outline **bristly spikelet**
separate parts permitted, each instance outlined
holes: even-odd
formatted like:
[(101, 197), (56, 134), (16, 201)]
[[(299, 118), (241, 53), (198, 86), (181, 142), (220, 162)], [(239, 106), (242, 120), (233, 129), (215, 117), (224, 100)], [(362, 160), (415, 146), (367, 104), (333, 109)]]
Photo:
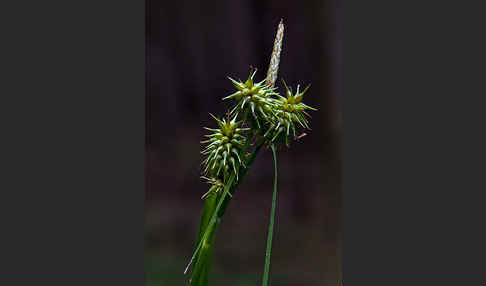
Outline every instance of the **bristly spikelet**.
[(228, 77), (236, 88), (236, 92), (222, 99), (224, 100), (234, 98), (239, 102), (230, 113), (232, 114), (241, 112), (248, 109), (251, 113), (251, 117), (256, 124), (258, 128), (261, 128), (261, 121), (268, 121), (273, 114), (272, 109), (269, 105), (271, 102), (271, 96), (277, 94), (273, 91), (277, 88), (273, 88), (265, 84), (265, 80), (255, 83), (254, 78), (256, 71), (255, 69), (249, 76), (246, 82), (238, 81)]
[(217, 122), (219, 127), (218, 129), (204, 128), (207, 130), (211, 131), (212, 133), (208, 135), (204, 135), (210, 139), (200, 142), (208, 144), (205, 149), (201, 153), (207, 156), (203, 161), (204, 168), (203, 173), (211, 178), (220, 179), (225, 182), (229, 174), (233, 171), (237, 177), (238, 175), (238, 171), (241, 164), (242, 149), (245, 143), (246, 137), (243, 135), (244, 131), (250, 130), (250, 128), (239, 128), (242, 122), (240, 121), (236, 122), (236, 115), (231, 119), (225, 119), (221, 120), (210, 114)]
[(295, 95), (287, 86), (284, 80), (283, 82), (286, 89), (286, 97), (276, 94), (279, 99), (272, 100), (272, 106), (275, 115), (270, 122), (270, 125), (264, 136), (270, 139), (271, 143), (277, 143), (284, 142), (289, 147), (289, 138), (291, 129), (295, 139), (296, 135), (297, 123), (304, 129), (309, 129), (309, 123), (304, 115), (310, 116), (304, 110), (318, 110), (309, 106), (308, 106), (302, 102), (303, 96), (310, 86), (307, 86), (301, 93), (299, 84)]
[[(211, 195), (220, 193), (224, 188), (224, 185), (221, 179), (213, 178), (209, 178), (202, 176), (200, 177), (204, 179), (205, 179), (207, 183), (211, 185), (211, 186), (207, 192), (200, 198), (203, 199), (204, 199)], [(229, 193), (227, 194), (231, 196), (231, 194)]]

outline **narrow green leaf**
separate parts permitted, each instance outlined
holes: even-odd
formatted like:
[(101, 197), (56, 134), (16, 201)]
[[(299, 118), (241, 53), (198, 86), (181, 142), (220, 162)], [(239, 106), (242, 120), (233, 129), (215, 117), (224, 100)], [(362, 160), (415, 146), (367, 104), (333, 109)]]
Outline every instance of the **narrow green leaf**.
[[(185, 273), (186, 273), (191, 264), (195, 262), (194, 270), (191, 275), (191, 281), (199, 280), (195, 278), (202, 273), (197, 270), (202, 268), (197, 266), (204, 263), (198, 259), (200, 254), (201, 249), (204, 245), (206, 250), (212, 248), (213, 244), (208, 239), (211, 234), (215, 228), (213, 227), (216, 222), (217, 224), (217, 215), (220, 208), (227, 195), (232, 184), (235, 178), (235, 174), (232, 173), (224, 189), (223, 193), (221, 197), (218, 201), (218, 204), (215, 209), (208, 223), (206, 228), (205, 228), (197, 247), (194, 252), (193, 256), (192, 256), (190, 261), (186, 268)], [(200, 286), (205, 284), (194, 284), (191, 282), (191, 285), (195, 285)]]

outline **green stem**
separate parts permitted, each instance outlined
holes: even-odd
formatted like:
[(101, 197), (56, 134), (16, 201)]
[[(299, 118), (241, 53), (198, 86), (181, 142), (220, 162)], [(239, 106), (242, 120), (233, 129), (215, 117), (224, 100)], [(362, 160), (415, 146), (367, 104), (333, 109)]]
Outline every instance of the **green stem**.
[(191, 275), (190, 285), (199, 286), (208, 285), (209, 273), (210, 273), (212, 258), (212, 251), (214, 243), (215, 236), (216, 230), (219, 225), (219, 221), (217, 221), (209, 227), (206, 228), (209, 234), (204, 241), (202, 246), (198, 254), (195, 258), (195, 263), (193, 271)]
[[(206, 262), (200, 259), (199, 259), (201, 248), (204, 252), (206, 250), (210, 251), (212, 246), (212, 242), (209, 238), (215, 227), (217, 223), (217, 215), (220, 208), (227, 195), (232, 184), (235, 178), (235, 174), (233, 172), (230, 177), (228, 182), (225, 187), (222, 195), (207, 225), (204, 230), (203, 234), (193, 255), (184, 273), (186, 273), (189, 267), (195, 259), (196, 261), (196, 265), (195, 270), (198, 269), (197, 265)], [(192, 276), (191, 281), (193, 280), (194, 276), (200, 275), (200, 271), (194, 271), (191, 276)], [(191, 282), (191, 285), (197, 285), (199, 284), (194, 284)]]
[(271, 147), (273, 155), (274, 167), (274, 174), (275, 172), (274, 180), (274, 187), (271, 212), (269, 228), (268, 231), (267, 242), (266, 255), (265, 260), (264, 273), (262, 285), (267, 286), (268, 285), (269, 273), (270, 262), (272, 242), (273, 237), (274, 221), (276, 204), (277, 192), (277, 165), (276, 150), (274, 145), (272, 143)]

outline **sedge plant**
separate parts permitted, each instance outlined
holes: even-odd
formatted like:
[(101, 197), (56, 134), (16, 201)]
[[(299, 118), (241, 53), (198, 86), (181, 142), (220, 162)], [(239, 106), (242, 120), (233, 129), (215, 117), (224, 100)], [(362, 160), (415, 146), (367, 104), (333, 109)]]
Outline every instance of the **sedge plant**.
[(233, 93), (223, 98), (224, 101), (231, 101), (233, 106), (223, 119), (210, 114), (216, 122), (212, 128), (203, 127), (209, 132), (201, 143), (206, 145), (201, 153), (204, 157), (202, 161), (202, 179), (209, 184), (208, 190), (202, 195), (204, 203), (194, 252), (184, 272), (191, 270), (189, 282), (191, 286), (204, 286), (208, 285), (215, 234), (228, 205), (262, 147), (267, 146), (272, 151), (274, 167), (274, 185), (262, 282), (263, 286), (268, 285), (274, 221), (277, 196), (277, 150), (282, 146), (290, 147), (290, 141), (304, 136), (300, 132), (309, 128), (309, 124), (307, 111), (315, 109), (303, 103), (303, 97), (309, 87), (302, 90), (298, 84), (295, 92), (283, 81), (285, 90), (281, 95), (275, 86), (278, 70), (284, 30), (283, 20), (279, 22), (266, 78), (258, 82), (255, 78), (257, 70), (252, 69), (246, 81), (237, 80), (229, 78), (235, 89)]

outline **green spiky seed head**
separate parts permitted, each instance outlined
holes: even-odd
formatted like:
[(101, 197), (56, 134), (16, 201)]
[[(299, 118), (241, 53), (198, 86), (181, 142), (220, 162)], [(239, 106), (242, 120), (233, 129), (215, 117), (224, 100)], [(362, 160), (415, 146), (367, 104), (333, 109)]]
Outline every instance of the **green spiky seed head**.
[(272, 102), (272, 106), (275, 115), (270, 122), (269, 127), (264, 136), (269, 138), (271, 142), (276, 144), (284, 142), (289, 147), (289, 138), (291, 131), (295, 139), (297, 130), (299, 126), (305, 129), (309, 129), (309, 123), (306, 117), (306, 110), (316, 110), (316, 109), (306, 105), (302, 102), (303, 96), (309, 88), (309, 86), (305, 88), (301, 93), (299, 84), (295, 93), (295, 94), (289, 89), (283, 80), (286, 90), (286, 97), (277, 94), (278, 99), (274, 99)]
[(211, 114), (211, 115), (216, 121), (219, 128), (215, 129), (205, 128), (213, 133), (204, 136), (210, 139), (200, 142), (208, 144), (201, 153), (207, 157), (203, 161), (204, 168), (203, 172), (204, 174), (214, 178), (222, 178), (224, 182), (229, 174), (234, 172), (237, 177), (239, 168), (242, 163), (241, 159), (242, 149), (245, 143), (246, 137), (242, 135), (250, 128), (240, 128), (241, 121), (236, 122), (236, 115), (231, 119), (225, 119), (221, 120)]
[(273, 116), (273, 111), (270, 105), (272, 95), (276, 95), (275, 89), (265, 84), (265, 80), (258, 82), (253, 81), (256, 73), (255, 69), (249, 76), (246, 82), (238, 81), (228, 77), (230, 79), (237, 90), (236, 92), (222, 99), (224, 100), (229, 99), (235, 99), (239, 102), (231, 112), (232, 113), (240, 113), (247, 110), (251, 113), (251, 117), (258, 127), (259, 129), (261, 126), (261, 121), (268, 121), (271, 116)]

